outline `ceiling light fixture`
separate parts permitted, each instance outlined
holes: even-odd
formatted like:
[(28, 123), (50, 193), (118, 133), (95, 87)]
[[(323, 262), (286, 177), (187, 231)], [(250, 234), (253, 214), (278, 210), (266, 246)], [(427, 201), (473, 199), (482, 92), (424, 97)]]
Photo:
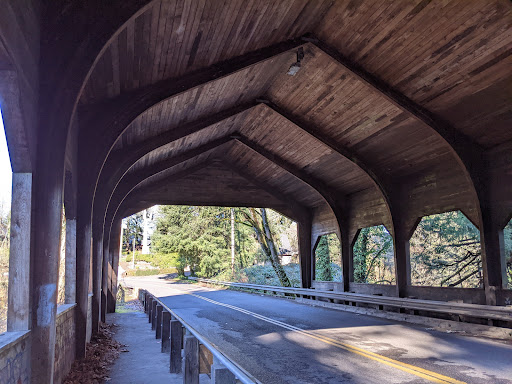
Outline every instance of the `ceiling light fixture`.
[(304, 57), (304, 52), (303, 47), (299, 47), (297, 51), (297, 61), (290, 66), (288, 71), (287, 74), (291, 76), (295, 76), (297, 74), (301, 67), (301, 62)]

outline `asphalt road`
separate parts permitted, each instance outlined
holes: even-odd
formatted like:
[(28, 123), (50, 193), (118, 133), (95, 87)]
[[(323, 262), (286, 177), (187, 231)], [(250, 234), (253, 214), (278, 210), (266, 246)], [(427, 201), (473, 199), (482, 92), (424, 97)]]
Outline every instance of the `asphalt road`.
[(405, 383), (409, 384), (430, 383), (482, 383), (491, 384), (512, 383), (512, 343), (493, 341), (482, 338), (463, 336), (430, 330), (423, 327), (369, 316), (299, 304), (289, 300), (233, 291), (208, 289), (194, 284), (177, 284), (154, 277), (126, 278), (128, 284), (149, 290), (215, 345), (226, 355), (263, 383), (358, 383), (362, 384)]

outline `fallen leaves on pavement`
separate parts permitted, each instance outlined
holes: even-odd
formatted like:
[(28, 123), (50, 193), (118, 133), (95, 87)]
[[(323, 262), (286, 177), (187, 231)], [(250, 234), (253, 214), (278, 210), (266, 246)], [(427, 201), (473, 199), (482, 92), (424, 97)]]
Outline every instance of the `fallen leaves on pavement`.
[(126, 346), (119, 343), (113, 339), (115, 324), (102, 324), (97, 335), (93, 336), (90, 343), (86, 346), (86, 355), (85, 359), (75, 361), (70, 372), (62, 384), (99, 384), (110, 381), (108, 373), (114, 361), (118, 358), (120, 351), (126, 351)]

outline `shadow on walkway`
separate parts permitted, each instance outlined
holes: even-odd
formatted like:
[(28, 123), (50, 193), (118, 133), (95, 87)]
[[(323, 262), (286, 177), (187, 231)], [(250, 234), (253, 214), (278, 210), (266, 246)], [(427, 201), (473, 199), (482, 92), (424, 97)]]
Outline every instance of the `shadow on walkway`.
[[(111, 369), (109, 375), (111, 379), (109, 383), (119, 384), (121, 383), (146, 384), (162, 383), (175, 384), (182, 384), (183, 380), (182, 375), (169, 373), (169, 353), (161, 353), (161, 342), (155, 338), (155, 332), (151, 330), (151, 326), (145, 314), (139, 311), (126, 311), (128, 312), (109, 314), (107, 316), (107, 323), (118, 325), (114, 338), (120, 343), (126, 346), (122, 349), (127, 351), (122, 352)], [(207, 375), (201, 375), (200, 384), (210, 383)]]

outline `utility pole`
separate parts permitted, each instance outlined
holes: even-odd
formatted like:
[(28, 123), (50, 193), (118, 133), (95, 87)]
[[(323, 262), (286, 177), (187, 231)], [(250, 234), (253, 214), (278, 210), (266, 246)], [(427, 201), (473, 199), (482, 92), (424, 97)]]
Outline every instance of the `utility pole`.
[(235, 225), (234, 212), (234, 208), (231, 208), (231, 265), (233, 275), (234, 273), (235, 253), (235, 228), (234, 223)]
[(119, 247), (119, 254), (121, 257), (123, 250), (123, 239), (124, 231), (126, 227), (126, 223), (125, 220), (122, 220), (121, 227), (121, 231)]
[(148, 243), (149, 231), (149, 223), (148, 214), (147, 210), (144, 210), (143, 215), (143, 231), (142, 250), (142, 254), (149, 254), (149, 247)]
[(134, 236), (133, 239), (133, 245), (132, 262), (132, 269), (136, 270), (135, 269), (135, 248), (136, 240), (136, 236)]

